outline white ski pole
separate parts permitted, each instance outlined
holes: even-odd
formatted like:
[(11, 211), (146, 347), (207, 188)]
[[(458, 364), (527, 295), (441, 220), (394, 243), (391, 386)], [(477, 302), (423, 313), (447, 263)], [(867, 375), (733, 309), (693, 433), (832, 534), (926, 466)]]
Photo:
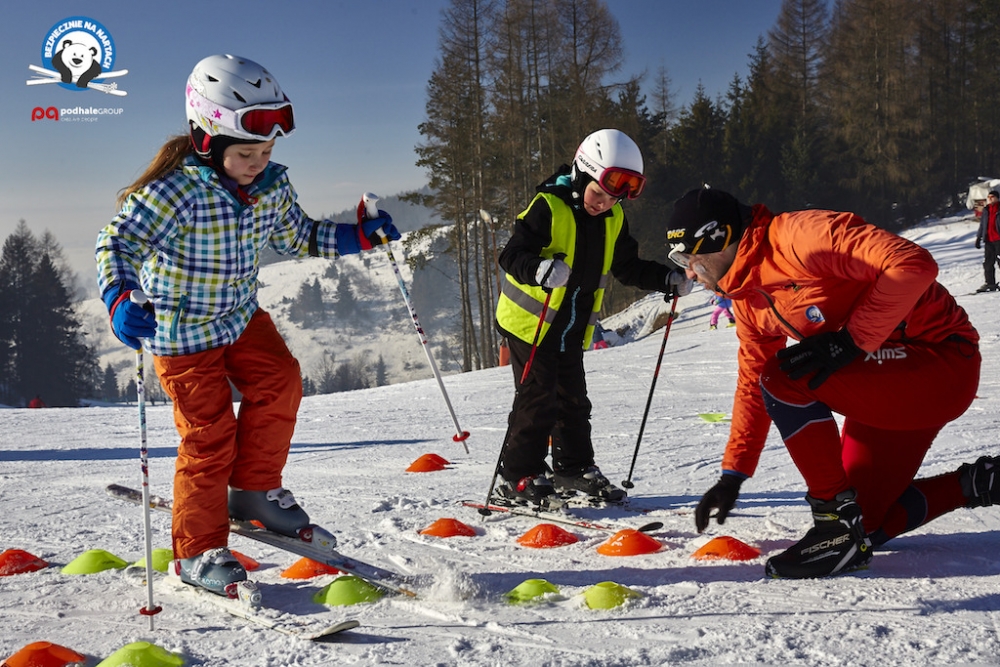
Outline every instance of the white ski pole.
[[(136, 352), (136, 377), (137, 399), (140, 427), (140, 453), (142, 477), (142, 491), (145, 549), (145, 570), (147, 593), (147, 606), (140, 609), (140, 613), (149, 617), (149, 630), (154, 631), (154, 617), (162, 608), (154, 605), (153, 590), (153, 574), (150, 507), (150, 497), (148, 467), (147, 431), (146, 423), (144, 381), (144, 356), (143, 349), (141, 346)], [(130, 294), (130, 301), (148, 310), (153, 309), (145, 293), (139, 290), (133, 290)]]
[[(396, 260), (384, 231), (380, 227), (377, 231), (385, 249), (396, 278), (398, 285), (420, 341), (454, 424), (456, 432), (452, 439), (456, 442), (461, 442), (467, 454), (469, 450), (466, 441), (470, 434), (462, 429), (451, 403), (438, 368), (429, 348), (428, 340), (420, 324), (409, 294), (402, 277)], [(379, 197), (367, 191), (362, 198), (365, 207), (366, 215), (369, 219), (374, 219), (379, 217), (377, 206)]]

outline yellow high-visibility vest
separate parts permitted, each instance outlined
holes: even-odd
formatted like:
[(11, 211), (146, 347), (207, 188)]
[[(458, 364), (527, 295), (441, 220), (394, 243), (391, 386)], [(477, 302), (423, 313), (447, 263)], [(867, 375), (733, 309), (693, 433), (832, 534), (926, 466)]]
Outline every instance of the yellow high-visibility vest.
[[(497, 307), (496, 318), (499, 325), (506, 331), (529, 344), (533, 342), (539, 319), (547, 295), (542, 287), (520, 283), (509, 274), (505, 274)], [(548, 203), (552, 215), (550, 244), (541, 250), (541, 257), (551, 259), (558, 253), (565, 253), (564, 263), (573, 268), (575, 256), (577, 225), (571, 207), (556, 195), (549, 193), (538, 193), (526, 210), (518, 215), (520, 220), (539, 198), (544, 198)], [(616, 202), (608, 216), (604, 218), (605, 230), (603, 264), (598, 288), (595, 292), (593, 306), (583, 338), (583, 349), (589, 349), (601, 306), (618, 236), (624, 224), (624, 214), (621, 205)], [(566, 295), (566, 287), (553, 289), (538, 341), (543, 340)]]

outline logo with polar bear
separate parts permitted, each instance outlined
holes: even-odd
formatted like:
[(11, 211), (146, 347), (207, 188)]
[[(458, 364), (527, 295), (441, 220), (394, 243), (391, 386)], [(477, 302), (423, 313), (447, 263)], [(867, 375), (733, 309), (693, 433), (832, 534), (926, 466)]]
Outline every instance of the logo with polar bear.
[(65, 89), (77, 92), (93, 90), (116, 96), (125, 96), (127, 92), (119, 88), (116, 79), (127, 74), (129, 70), (114, 70), (116, 51), (114, 41), (109, 31), (100, 23), (88, 17), (76, 16), (59, 21), (48, 31), (42, 44), (41, 54), (42, 66), (29, 65), (29, 70), (35, 74), (26, 81), (27, 85), (56, 84)]

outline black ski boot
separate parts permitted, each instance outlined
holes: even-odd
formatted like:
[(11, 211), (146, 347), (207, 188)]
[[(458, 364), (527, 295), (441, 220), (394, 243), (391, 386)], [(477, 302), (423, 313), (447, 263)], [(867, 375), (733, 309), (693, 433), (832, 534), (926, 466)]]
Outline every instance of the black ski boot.
[(516, 482), (504, 481), (498, 487), (499, 494), (508, 499), (544, 507), (548, 505), (553, 498), (555, 491), (551, 481), (543, 474), (525, 476)]
[(807, 495), (806, 500), (811, 505), (815, 524), (799, 542), (780, 554), (768, 560), (765, 567), (766, 575), (775, 578), (811, 578), (822, 577), (867, 567), (872, 557), (872, 545), (863, 528), (861, 508), (855, 501), (855, 489), (849, 489), (838, 494), (833, 500), (825, 501)]
[(963, 464), (959, 469), (962, 492), (968, 501), (966, 507), (973, 508), (991, 506), (995, 504), (1000, 504), (1000, 465), (1000, 457), (984, 457), (979, 458), (974, 464)]
[(558, 490), (573, 491), (579, 491), (596, 499), (614, 502), (622, 502), (627, 495), (625, 491), (615, 486), (604, 476), (596, 465), (591, 465), (583, 468), (557, 471), (553, 473), (553, 483)]
[(307, 514), (297, 503), (291, 492), (281, 487), (269, 491), (247, 491), (233, 488), (229, 489), (228, 508), (230, 516), (235, 519), (247, 521), (258, 521), (268, 530), (291, 537), (298, 537), (301, 529), (311, 525)]

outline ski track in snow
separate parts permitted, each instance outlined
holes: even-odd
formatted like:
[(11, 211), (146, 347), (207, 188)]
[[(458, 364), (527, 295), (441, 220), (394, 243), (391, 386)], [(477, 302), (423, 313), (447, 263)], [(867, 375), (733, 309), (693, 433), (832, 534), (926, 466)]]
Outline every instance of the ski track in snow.
[[(38, 572), (0, 578), (0, 659), (35, 641), (51, 641), (86, 654), (92, 666), (128, 642), (146, 640), (182, 655), (189, 665), (638, 665), (748, 663), (834, 665), (1000, 664), (1000, 509), (959, 510), (887, 545), (867, 571), (812, 582), (764, 579), (763, 560), (798, 540), (811, 523), (800, 478), (773, 428), (761, 464), (727, 523), (697, 536), (690, 511), (716, 477), (729, 423), (705, 423), (698, 413), (730, 411), (736, 372), (735, 331), (707, 331), (707, 294), (699, 291), (679, 301), (633, 477), (635, 504), (658, 509), (644, 515), (618, 508), (572, 510), (581, 519), (633, 527), (656, 519), (665, 525), (653, 534), (665, 547), (655, 554), (617, 559), (595, 552), (610, 533), (568, 528), (581, 541), (555, 549), (527, 549), (515, 539), (544, 520), (495, 514), (485, 519), (459, 501), (484, 501), (514, 393), (509, 368), (445, 376), (444, 383), (463, 427), (471, 432), (468, 455), (452, 440), (453, 426), (434, 378), (378, 388), (304, 399), (284, 479), (316, 522), (337, 533), (343, 553), (417, 577), (418, 600), (391, 598), (345, 608), (322, 608), (310, 599), (331, 577), (295, 582), (278, 575), (298, 557), (234, 535), (231, 546), (263, 563), (253, 575), (270, 595), (300, 614), (360, 620), (362, 625), (326, 643), (309, 643), (256, 628), (158, 580), (155, 601), (164, 607), (153, 632), (137, 610), (146, 604), (145, 587), (115, 570), (84, 576), (63, 575), (60, 568), (87, 549), (104, 549), (131, 562), (143, 556), (142, 509), (109, 499), (103, 489), (112, 482), (139, 488), (138, 423), (135, 406), (61, 410), (0, 410), (0, 549), (25, 549), (53, 565)], [(979, 397), (965, 415), (945, 428), (926, 458), (921, 475), (944, 473), (983, 454), (998, 454), (996, 435), (1000, 354), (996, 312), (1000, 295), (966, 295), (982, 283), (982, 253), (973, 248), (976, 221), (955, 218), (926, 224), (906, 234), (933, 252), (941, 265), (940, 280), (958, 297), (982, 335), (983, 369)], [(616, 484), (627, 475), (662, 336), (662, 329), (634, 343), (586, 354), (597, 461)], [(169, 406), (147, 406), (151, 490), (169, 498), (177, 439)], [(730, 535), (760, 548), (764, 555), (748, 562), (694, 561), (690, 554), (716, 535)], [(582, 592), (601, 581), (616, 581), (644, 595), (613, 610), (589, 610)], [(560, 587), (560, 594), (533, 605), (509, 605), (502, 596), (527, 578), (543, 578)], [(441, 517), (454, 517), (475, 528), (477, 536), (439, 539), (418, 532)], [(610, 329), (669, 307), (655, 296), (603, 323)], [(448, 470), (424, 474), (404, 473), (408, 464), (429, 451), (451, 460)], [(169, 516), (152, 514), (154, 548), (169, 547)]]

